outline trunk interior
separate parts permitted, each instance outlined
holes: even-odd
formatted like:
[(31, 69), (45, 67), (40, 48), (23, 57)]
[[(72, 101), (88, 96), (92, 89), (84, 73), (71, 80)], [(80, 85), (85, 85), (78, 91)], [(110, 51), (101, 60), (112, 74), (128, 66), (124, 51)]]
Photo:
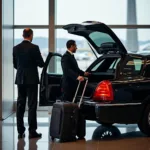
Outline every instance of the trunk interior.
[[(101, 82), (103, 80), (112, 80), (116, 78), (118, 67), (120, 65), (118, 65), (121, 59), (121, 58), (117, 56), (116, 57), (112, 57), (108, 56), (110, 57), (105, 57), (101, 59), (101, 58), (99, 59), (91, 65), (87, 71), (89, 71), (91, 74), (88, 79), (89, 80), (88, 83), (87, 87), (85, 91), (84, 97), (88, 97), (86, 98), (89, 99), (92, 97), (93, 93), (99, 82)], [(81, 85), (79, 92), (79, 98), (82, 93), (84, 86), (85, 82), (84, 81)]]

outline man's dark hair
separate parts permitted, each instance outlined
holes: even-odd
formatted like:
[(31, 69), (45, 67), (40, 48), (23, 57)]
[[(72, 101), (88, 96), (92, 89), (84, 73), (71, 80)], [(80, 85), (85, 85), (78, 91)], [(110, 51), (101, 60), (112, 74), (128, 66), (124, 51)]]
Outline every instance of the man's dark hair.
[(73, 40), (68, 40), (66, 44), (66, 46), (68, 49), (73, 45), (75, 45), (75, 41)]
[(26, 38), (30, 37), (33, 33), (33, 30), (29, 28), (25, 29), (23, 31), (23, 37)]

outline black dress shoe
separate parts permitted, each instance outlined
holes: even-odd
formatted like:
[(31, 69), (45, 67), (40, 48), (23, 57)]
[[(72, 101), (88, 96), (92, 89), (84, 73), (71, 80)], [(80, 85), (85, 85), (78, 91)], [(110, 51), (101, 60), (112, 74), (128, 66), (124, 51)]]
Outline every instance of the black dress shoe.
[(42, 136), (42, 134), (41, 133), (33, 132), (34, 133), (29, 133), (29, 137), (30, 139), (33, 138), (41, 138)]
[(24, 138), (25, 136), (24, 132), (23, 134), (18, 134), (18, 139)]

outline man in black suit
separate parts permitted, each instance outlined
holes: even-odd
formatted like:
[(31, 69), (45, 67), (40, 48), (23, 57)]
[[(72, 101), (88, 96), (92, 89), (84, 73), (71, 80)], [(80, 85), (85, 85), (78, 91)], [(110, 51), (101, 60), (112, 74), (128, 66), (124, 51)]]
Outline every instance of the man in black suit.
[(62, 99), (64, 101), (72, 101), (77, 87), (78, 81), (84, 81), (84, 76), (88, 76), (90, 74), (87, 72), (85, 72), (79, 69), (78, 65), (73, 53), (75, 53), (77, 49), (76, 42), (73, 40), (68, 40), (66, 44), (67, 50), (65, 54), (63, 56), (61, 60), (61, 63), (63, 71), (62, 88), (62, 94), (63, 92)]
[(37, 96), (39, 79), (37, 66), (42, 67), (44, 66), (44, 62), (42, 57), (38, 46), (31, 43), (33, 38), (33, 33), (32, 29), (28, 28), (23, 30), (23, 36), (24, 40), (19, 44), (13, 47), (13, 64), (15, 69), (17, 70), (15, 84), (17, 84), (18, 89), (17, 108), (16, 116), (17, 118), (17, 122), (18, 138), (22, 138), (25, 137), (25, 133), (24, 135), (25, 130), (23, 118), (24, 117), (26, 102), (26, 98), (28, 98), (28, 109), (29, 107), (28, 114), (29, 134), (29, 138), (39, 138), (43, 135), (41, 133), (37, 133), (36, 131), (37, 127), (37, 116), (36, 112), (37, 108)]

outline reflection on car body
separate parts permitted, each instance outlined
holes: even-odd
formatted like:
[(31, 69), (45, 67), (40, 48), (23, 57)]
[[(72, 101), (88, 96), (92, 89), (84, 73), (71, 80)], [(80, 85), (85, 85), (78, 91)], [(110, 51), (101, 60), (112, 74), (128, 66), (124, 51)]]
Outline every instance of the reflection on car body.
[[(92, 47), (91, 51), (95, 54), (101, 55), (88, 67), (86, 71), (91, 72), (91, 76), (89, 76), (89, 82), (85, 93), (84, 100), (81, 106), (82, 111), (84, 114), (86, 119), (96, 121), (99, 123), (107, 125), (111, 125), (115, 123), (130, 124), (138, 124), (141, 131), (145, 134), (150, 135), (150, 81), (150, 63), (146, 63), (150, 61), (150, 56), (145, 56), (137, 54), (128, 53), (124, 46), (120, 40), (108, 26), (103, 23), (90, 21), (88, 21), (81, 24), (69, 24), (62, 27), (70, 33), (76, 35), (83, 36), (90, 43)], [(61, 96), (61, 83), (62, 73), (48, 73), (47, 70), (50, 69), (55, 71), (55, 66), (59, 64), (60, 66), (60, 61), (58, 62), (56, 58), (58, 57), (62, 58), (61, 54), (55, 53), (50, 52), (46, 60), (45, 65), (42, 72), (40, 84), (40, 106), (46, 106), (53, 105), (57, 98)]]

